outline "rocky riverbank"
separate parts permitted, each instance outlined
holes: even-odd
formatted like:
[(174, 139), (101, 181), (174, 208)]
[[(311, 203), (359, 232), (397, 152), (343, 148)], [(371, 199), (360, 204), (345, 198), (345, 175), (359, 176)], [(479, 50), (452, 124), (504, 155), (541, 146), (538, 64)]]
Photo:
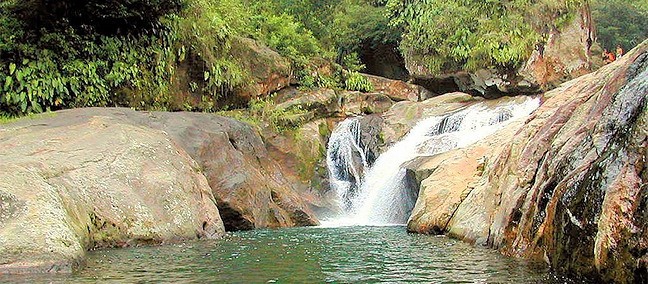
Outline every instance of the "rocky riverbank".
[(408, 224), (409, 231), (425, 233), (444, 233), (470, 242), (495, 248), (507, 255), (542, 260), (560, 272), (611, 282), (645, 282), (648, 276), (648, 243), (646, 205), (648, 173), (646, 163), (648, 117), (648, 42), (645, 42), (624, 57), (596, 72), (565, 83), (560, 87), (544, 94), (542, 106), (525, 121), (513, 124), (475, 145), (418, 161), (408, 167), (421, 178), (420, 196)]

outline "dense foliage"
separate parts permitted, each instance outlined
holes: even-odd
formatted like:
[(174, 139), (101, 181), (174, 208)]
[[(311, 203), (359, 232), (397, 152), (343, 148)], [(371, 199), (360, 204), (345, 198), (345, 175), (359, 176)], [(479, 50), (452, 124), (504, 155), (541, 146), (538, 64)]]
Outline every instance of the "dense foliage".
[[(303, 88), (322, 87), (372, 91), (371, 83), (358, 73), (365, 68), (358, 54), (368, 47), (400, 45), (402, 52), (425, 65), (433, 72), (461, 69), (472, 70), (483, 67), (514, 68), (524, 61), (535, 46), (544, 42), (546, 32), (567, 22), (585, 0), (442, 1), (438, 0), (219, 0), (114, 0), (108, 1), (0, 0), (0, 116), (13, 116), (71, 107), (96, 106), (127, 106), (145, 109), (211, 111), (228, 108), (227, 99), (235, 92), (255, 83), (247, 59), (237, 55), (244, 49), (242, 38), (251, 38), (273, 49), (290, 60), (298, 85)], [(601, 43), (609, 48), (619, 44), (629, 49), (646, 36), (647, 5), (635, 0), (593, 1), (593, 8)]]
[(576, 9), (582, 5), (583, 0), (541, 0), (537, 1), (525, 0), (499, 1), (468, 0), (454, 1), (430, 0), (417, 1), (397, 0), (388, 0), (387, 5), (391, 24), (403, 28), (404, 32), (401, 44), (402, 51), (417, 61), (422, 63), (433, 73), (438, 73), (443, 70), (473, 70), (485, 67), (510, 68), (520, 65), (529, 55), (536, 45), (543, 42), (546, 31), (561, 25), (571, 17)]
[(592, 11), (595, 24), (596, 23), (598, 42), (605, 48), (613, 51), (618, 44), (625, 49), (630, 49), (644, 40), (648, 38), (648, 1), (634, 0), (609, 0), (605, 1), (597, 0), (592, 3)]
[[(366, 36), (377, 38), (381, 31), (367, 32), (371, 23), (366, 16), (356, 21), (352, 18), (362, 14), (363, 7), (376, 8), (364, 0), (321, 1), (317, 0), (224, 0), (220, 1), (200, 0), (129, 0), (97, 1), (1, 0), (0, 6), (0, 115), (11, 116), (63, 108), (89, 106), (127, 106), (149, 109), (175, 110), (180, 109), (210, 111), (229, 107), (221, 104), (236, 89), (253, 83), (243, 61), (250, 59), (234, 57), (241, 44), (240, 37), (253, 38), (272, 48), (291, 61), (299, 83), (305, 87), (320, 87), (370, 89), (370, 84), (355, 73), (364, 67), (353, 55), (354, 43)], [(385, 18), (379, 10), (372, 10), (372, 19), (383, 21), (381, 28), (387, 27)], [(347, 15), (335, 4), (341, 4), (356, 12), (352, 15)], [(340, 23), (349, 27), (331, 34)], [(347, 72), (340, 65), (330, 64), (337, 59), (346, 65)], [(318, 72), (325, 65), (330, 65), (331, 72)], [(356, 26), (362, 21), (366, 29), (361, 31)], [(338, 46), (345, 46), (344, 51), (338, 50)], [(201, 102), (196, 105), (195, 97)]]
[[(167, 93), (169, 75), (172, 71), (171, 63), (175, 60), (175, 54), (172, 50), (175, 35), (162, 27), (157, 16), (130, 21), (132, 13), (122, 13), (122, 28), (129, 29), (139, 24), (152, 30), (142, 35), (117, 35), (120, 26), (114, 22), (115, 31), (103, 30), (108, 34), (99, 33), (88, 19), (82, 20), (89, 8), (82, 8), (80, 3), (72, 2), (63, 3), (47, 1), (5, 1), (0, 14), (0, 83), (3, 92), (0, 101), (2, 113), (13, 115), (32, 112), (39, 112), (52, 108), (98, 105), (105, 106), (120, 101), (120, 90), (132, 89), (132, 93), (153, 102), (161, 102), (160, 95)], [(67, 17), (68, 10), (66, 5), (76, 8), (75, 16)], [(170, 8), (165, 12), (172, 12), (179, 7)]]

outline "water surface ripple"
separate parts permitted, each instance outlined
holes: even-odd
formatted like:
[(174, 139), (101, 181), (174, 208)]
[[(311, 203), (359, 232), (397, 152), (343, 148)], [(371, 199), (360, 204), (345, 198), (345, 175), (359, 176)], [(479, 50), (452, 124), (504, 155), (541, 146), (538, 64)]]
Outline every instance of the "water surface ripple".
[(102, 250), (89, 253), (85, 265), (70, 275), (46, 275), (0, 276), (0, 282), (42, 282), (63, 283), (125, 282), (222, 283), (371, 283), (379, 282), (392, 283), (564, 283), (569, 281), (550, 274), (545, 267), (502, 256), (493, 250), (475, 247), (446, 237), (411, 234), (406, 233), (404, 227), (353, 227), (331, 228), (312, 227), (230, 233), (224, 239), (213, 241), (199, 241), (163, 246)]

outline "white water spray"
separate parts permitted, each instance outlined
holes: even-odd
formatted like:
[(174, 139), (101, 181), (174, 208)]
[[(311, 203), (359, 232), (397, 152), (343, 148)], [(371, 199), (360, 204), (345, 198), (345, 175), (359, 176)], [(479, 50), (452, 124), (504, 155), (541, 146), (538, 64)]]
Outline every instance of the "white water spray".
[[(412, 184), (406, 179), (406, 171), (401, 165), (419, 156), (426, 156), (438, 154), (457, 148), (465, 147), (480, 140), (502, 128), (511, 121), (527, 116), (539, 106), (539, 98), (525, 98), (523, 102), (510, 102), (490, 107), (485, 103), (479, 103), (447, 115), (430, 117), (421, 121), (401, 140), (382, 153), (371, 167), (367, 169), (365, 154), (354, 153), (365, 151), (359, 145), (359, 133), (350, 128), (355, 118), (342, 122), (333, 132), (327, 153), (327, 159), (332, 185), (341, 201), (346, 204), (344, 215), (334, 219), (321, 221), (324, 226), (376, 225), (405, 224), (416, 201), (417, 195)], [(349, 166), (357, 168), (357, 157), (361, 157), (365, 174), (356, 174), (357, 170), (349, 169)], [(348, 179), (340, 180), (344, 172), (353, 173), (354, 186), (348, 186)]]

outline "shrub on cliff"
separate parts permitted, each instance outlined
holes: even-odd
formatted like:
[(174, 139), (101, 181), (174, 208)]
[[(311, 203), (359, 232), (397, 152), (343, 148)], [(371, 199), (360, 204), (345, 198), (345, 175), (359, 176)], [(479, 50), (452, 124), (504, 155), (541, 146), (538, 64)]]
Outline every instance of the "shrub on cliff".
[(512, 68), (519, 66), (530, 54), (535, 46), (544, 40), (543, 35), (548, 31), (565, 23), (585, 0), (550, 0), (532, 1), (524, 0), (502, 1), (489, 1), (473, 0), (451, 1), (431, 0), (419, 1), (387, 0), (387, 6), (391, 24), (405, 29), (400, 47), (406, 56), (413, 57), (416, 61), (421, 62), (433, 73), (452, 70), (473, 70), (485, 67)]

